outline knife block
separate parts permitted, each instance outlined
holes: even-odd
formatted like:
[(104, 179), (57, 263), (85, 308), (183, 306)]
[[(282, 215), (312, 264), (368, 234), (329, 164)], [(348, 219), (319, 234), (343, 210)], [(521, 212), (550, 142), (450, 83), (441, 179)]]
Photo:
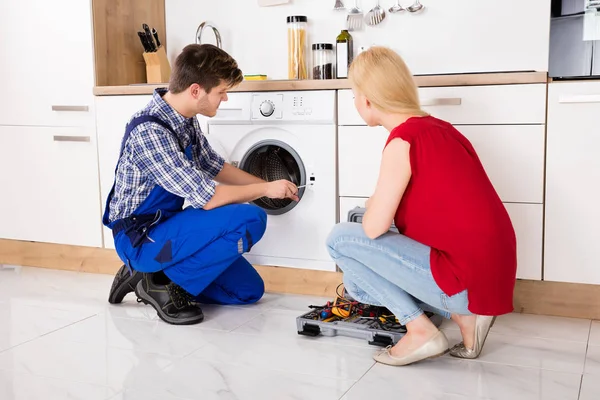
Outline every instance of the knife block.
[(171, 68), (163, 45), (157, 49), (157, 52), (144, 52), (143, 56), (146, 66), (147, 83), (165, 83), (169, 82), (171, 72)]

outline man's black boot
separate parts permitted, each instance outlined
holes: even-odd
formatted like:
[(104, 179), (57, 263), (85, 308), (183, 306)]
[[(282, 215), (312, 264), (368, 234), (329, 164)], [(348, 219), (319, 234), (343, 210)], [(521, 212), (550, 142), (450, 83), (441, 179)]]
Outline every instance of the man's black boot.
[(197, 304), (193, 302), (192, 296), (179, 286), (172, 282), (165, 284), (162, 282), (156, 282), (153, 278), (155, 274), (151, 274), (143, 273), (141, 279), (135, 288), (135, 292), (141, 302), (151, 305), (157, 312), (159, 317), (165, 322), (176, 325), (190, 325), (202, 322), (204, 317), (201, 309)]
[(124, 297), (129, 293), (134, 291), (136, 286), (142, 277), (142, 274), (136, 271), (128, 269), (126, 265), (123, 265), (116, 274), (110, 291), (108, 301), (112, 304), (116, 304), (121, 303)]

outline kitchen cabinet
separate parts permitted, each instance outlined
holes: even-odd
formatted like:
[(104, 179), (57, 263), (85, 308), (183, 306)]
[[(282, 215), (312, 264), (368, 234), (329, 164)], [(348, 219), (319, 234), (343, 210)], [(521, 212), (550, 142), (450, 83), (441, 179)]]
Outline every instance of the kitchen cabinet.
[[(503, 202), (543, 203), (544, 167), (544, 125), (466, 125), (456, 127), (473, 145), (491, 181)], [(383, 127), (372, 128), (364, 126), (340, 126), (338, 130), (339, 172), (339, 188), (340, 196), (372, 196), (377, 181), (382, 151), (389, 134)]]
[[(114, 172), (119, 156), (120, 148), (126, 125), (134, 113), (146, 106), (151, 100), (152, 95), (137, 95), (133, 96), (100, 96), (95, 98), (99, 159), (100, 193), (100, 202), (103, 213), (107, 198), (114, 182)], [(115, 249), (111, 230), (103, 227), (104, 247)]]
[(544, 249), (544, 280), (591, 284), (600, 284), (600, 252), (598, 226), (600, 222), (600, 129), (599, 121), (600, 110), (600, 82), (566, 82), (549, 84), (548, 104), (546, 178), (545, 244)]
[(0, 186), (3, 190), (0, 200), (0, 238), (9, 239), (97, 247), (101, 247), (102, 243), (97, 162), (97, 147), (94, 131), (88, 128), (60, 127), (34, 127), (0, 126), (0, 168), (3, 172), (0, 176)]
[[(525, 84), (520, 85), (467, 86), (447, 87), (421, 87), (419, 93), (422, 107), (433, 116), (452, 123), (472, 144), (479, 156), (485, 170), (509, 213), (517, 236), (518, 258), (518, 279), (542, 280), (545, 146), (546, 84)], [(382, 151), (389, 133), (382, 127), (368, 128), (355, 110), (352, 91), (341, 89), (338, 93), (338, 141), (340, 220), (346, 220), (349, 203), (360, 201), (372, 195), (377, 181)]]
[[(517, 252), (517, 263), (518, 267), (517, 274), (518, 279), (541, 280), (543, 225), (543, 206), (538, 204), (509, 204), (505, 206), (513, 224), (518, 243)], [(356, 207), (364, 207), (367, 197), (340, 197), (339, 210), (339, 221), (344, 222), (348, 220), (348, 213)]]
[(94, 72), (92, 39), (91, 6), (89, 0), (24, 0), (22, 1), (0, 1), (0, 86), (3, 90), (3, 95), (0, 99), (0, 125), (45, 126), (79, 126), (94, 127), (93, 100)]

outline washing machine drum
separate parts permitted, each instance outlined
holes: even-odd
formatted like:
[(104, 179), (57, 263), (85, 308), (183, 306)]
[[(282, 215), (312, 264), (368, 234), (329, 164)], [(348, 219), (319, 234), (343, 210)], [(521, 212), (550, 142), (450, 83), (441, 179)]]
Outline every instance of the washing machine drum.
[[(266, 181), (270, 182), (283, 179), (290, 181), (298, 186), (306, 185), (306, 172), (303, 164), (297, 152), (287, 144), (276, 140), (266, 140), (257, 143), (248, 150), (240, 162), (239, 168)], [(289, 199), (272, 199), (265, 197), (256, 200), (252, 203), (262, 208), (269, 214), (276, 215), (286, 213), (295, 207), (298, 203)], [(300, 188), (298, 194), (300, 199), (304, 193), (304, 188)]]

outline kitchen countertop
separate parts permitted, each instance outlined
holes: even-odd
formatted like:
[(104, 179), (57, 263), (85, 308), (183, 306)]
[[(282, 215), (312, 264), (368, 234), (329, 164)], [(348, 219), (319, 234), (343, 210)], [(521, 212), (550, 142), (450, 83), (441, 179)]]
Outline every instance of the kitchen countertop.
[[(423, 75), (415, 76), (415, 81), (419, 87), (453, 86), (488, 85), (548, 83), (547, 72), (500, 72), (498, 73), (480, 73), (437, 75)], [(244, 81), (230, 92), (290, 91), (305, 90), (326, 90), (349, 89), (350, 85), (348, 79), (333, 79), (329, 80), (278, 80)], [(117, 86), (94, 86), (94, 95), (98, 96), (123, 95), (141, 95), (153, 93), (154, 89), (168, 86), (164, 84), (140, 84)]]

